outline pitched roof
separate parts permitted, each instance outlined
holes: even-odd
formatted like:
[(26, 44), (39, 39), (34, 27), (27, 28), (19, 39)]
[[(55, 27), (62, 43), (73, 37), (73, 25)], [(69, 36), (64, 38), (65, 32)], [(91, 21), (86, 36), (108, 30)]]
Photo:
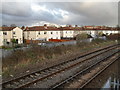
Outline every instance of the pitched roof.
[(60, 30), (56, 27), (44, 26), (36, 26), (32, 27), (26, 27), (25, 31), (42, 31), (47, 30), (45, 31), (50, 30)]
[(2, 30), (2, 27), (0, 27), (0, 30)]
[(92, 26), (83, 26), (86, 27), (94, 27)]
[(97, 27), (103, 27), (101, 26), (94, 26)]
[(10, 31), (14, 29), (15, 28), (17, 27), (2, 27), (1, 30), (4, 31)]
[(58, 29), (63, 30), (80, 30), (82, 28), (80, 27), (61, 27)]

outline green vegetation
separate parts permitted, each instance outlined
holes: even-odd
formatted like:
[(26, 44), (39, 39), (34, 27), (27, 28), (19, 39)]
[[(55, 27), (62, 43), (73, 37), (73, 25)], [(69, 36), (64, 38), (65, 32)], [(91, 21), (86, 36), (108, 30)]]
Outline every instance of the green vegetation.
[[(66, 45), (68, 46), (64, 45), (55, 47), (47, 48), (47, 47), (45, 48), (35, 45), (31, 48), (24, 51), (22, 50), (18, 50), (14, 52), (13, 53), (11, 56), (4, 58), (3, 59), (2, 70), (3, 68), (3, 78), (5, 75), (5, 77), (9, 76), (18, 70), (20, 70), (22, 68), (27, 67), (32, 64), (32, 65), (36, 65), (35, 64), (44, 62), (45, 60), (49, 60), (50, 63), (50, 60), (60, 56), (63, 55), (69, 55), (69, 53), (75, 53), (79, 51), (81, 52), (88, 51), (92, 50), (92, 49), (101, 47), (110, 45), (111, 44), (115, 43), (115, 41), (107, 40), (109, 41), (107, 41), (96, 39), (95, 41), (94, 39), (92, 43), (88, 43), (82, 42), (76, 45)], [(83, 35), (84, 38), (86, 38), (86, 34), (85, 36)]]
[(17, 45), (17, 40), (16, 39), (12, 39), (11, 41), (12, 43), (16, 43)]
[(87, 33), (81, 33), (83, 34), (79, 34), (76, 36), (76, 40), (81, 40), (89, 38), (88, 37)]
[(89, 39), (87, 38), (92, 38), (92, 36), (91, 35), (86, 33), (81, 33), (83, 34), (78, 34), (76, 37), (76, 39), (77, 41), (82, 40)]
[(12, 47), (11, 45), (1, 46), (0, 48), (3, 49), (7, 50), (12, 49), (23, 47), (27, 47), (26, 46), (25, 44), (14, 44)]
[(0, 48), (5, 49), (12, 49), (12, 47), (8, 46), (1, 46)]
[(98, 44), (104, 42), (106, 41), (98, 38), (94, 39), (93, 38), (92, 43), (94, 43)]
[(103, 32), (99, 32), (98, 35), (98, 36), (102, 37), (100, 36), (106, 36)]
[(113, 35), (109, 35), (108, 34), (107, 39), (114, 40), (120, 40), (120, 34), (111, 34)]

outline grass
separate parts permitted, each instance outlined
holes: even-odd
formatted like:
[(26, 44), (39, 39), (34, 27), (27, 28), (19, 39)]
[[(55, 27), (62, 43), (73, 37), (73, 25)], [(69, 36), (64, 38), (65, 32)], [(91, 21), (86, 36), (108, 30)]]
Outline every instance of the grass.
[(6, 46), (0, 46), (1, 49), (9, 50), (14, 48), (7, 46)]
[(2, 75), (6, 77), (12, 75), (10, 74), (14, 74), (15, 71), (20, 69), (26, 67), (31, 64), (34, 65), (37, 63), (40, 63), (45, 61), (43, 60), (48, 60), (53, 59), (64, 54), (64, 55), (67, 54), (72, 53), (76, 53), (76, 51), (89, 51), (93, 49), (93, 48), (97, 48), (109, 45), (115, 43), (115, 41), (109, 41), (111, 40), (106, 41), (102, 40), (95, 40), (91, 43), (80, 43), (76, 45), (60, 46), (48, 48), (43, 48), (39, 46), (34, 46), (31, 48), (25, 51), (21, 50), (19, 50), (15, 51), (12, 55), (3, 59), (2, 70), (3, 70)]

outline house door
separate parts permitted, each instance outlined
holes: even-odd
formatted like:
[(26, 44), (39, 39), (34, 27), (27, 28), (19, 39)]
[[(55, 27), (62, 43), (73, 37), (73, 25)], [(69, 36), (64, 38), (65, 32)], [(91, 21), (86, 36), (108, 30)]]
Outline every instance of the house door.
[(18, 44), (18, 39), (16, 39), (16, 43)]

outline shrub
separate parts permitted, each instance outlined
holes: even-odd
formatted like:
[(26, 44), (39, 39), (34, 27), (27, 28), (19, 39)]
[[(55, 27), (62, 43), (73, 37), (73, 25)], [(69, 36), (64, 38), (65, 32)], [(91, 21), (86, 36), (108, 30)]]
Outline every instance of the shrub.
[(76, 40), (81, 40), (89, 38), (88, 37), (87, 33), (81, 33), (83, 34), (79, 34), (76, 36)]
[(105, 41), (105, 40), (97, 38), (95, 39), (93, 39), (92, 42), (95, 43), (100, 43)]
[[(12, 68), (11, 70), (13, 70), (14, 72), (15, 68), (13, 67), (17, 66), (15, 67), (20, 68), (31, 64), (43, 62), (47, 60), (47, 59), (51, 59), (55, 57), (57, 57), (61, 55), (68, 54), (69, 52), (72, 53), (70, 52), (74, 53), (79, 50), (80, 51), (84, 50), (91, 49), (91, 48), (94, 44), (94, 48), (96, 43), (100, 43), (100, 44), (105, 40), (99, 39), (94, 39), (92, 43), (82, 42), (81, 42), (76, 45), (64, 45), (53, 47), (48, 47), (50, 48), (44, 47), (37, 46), (37, 45), (25, 50), (18, 50), (14, 51), (12, 55), (8, 57), (4, 58), (3, 58), (2, 62), (3, 61), (2, 67), (4, 67), (3, 72), (6, 71), (6, 73), (10, 74), (9, 72), (10, 68), (9, 70), (10, 65)], [(7, 70), (5, 69), (6, 67), (7, 69)]]
[(18, 48), (22, 47), (20, 46), (22, 45), (16, 45), (13, 47)]
[(115, 34), (107, 36), (107, 39), (112, 40), (120, 40), (120, 34)]
[(9, 46), (1, 46), (2, 49), (11, 49), (11, 47)]

